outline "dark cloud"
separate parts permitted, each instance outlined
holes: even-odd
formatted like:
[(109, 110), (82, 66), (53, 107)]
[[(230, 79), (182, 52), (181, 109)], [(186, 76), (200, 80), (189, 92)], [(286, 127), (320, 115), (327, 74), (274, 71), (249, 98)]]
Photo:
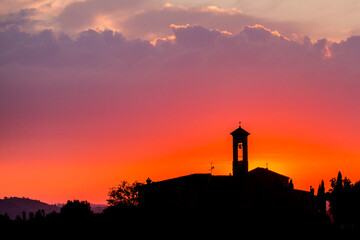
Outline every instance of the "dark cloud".
[(36, 15), (37, 11), (35, 8), (29, 8), (27, 9), (21, 9), (20, 11), (13, 13), (6, 14), (0, 15), (0, 29), (5, 29), (9, 27), (13, 27), (16, 26), (20, 27), (21, 26), (25, 26), (29, 24), (34, 21), (30, 18), (35, 15)]
[(17, 28), (12, 28), (0, 33), (0, 40), (1, 58), (0, 63), (3, 65), (14, 63), (29, 65), (40, 65), (57, 67), (78, 65), (82, 66), (91, 65), (99, 65), (100, 67), (108, 64), (112, 65), (116, 63), (122, 65), (127, 65), (146, 56), (151, 47), (149, 42), (138, 40), (129, 41), (119, 33), (114, 32), (109, 30), (100, 32), (89, 30), (82, 32), (76, 40), (73, 40), (65, 34), (62, 34), (57, 38), (51, 30), (44, 30), (37, 34), (31, 34), (22, 32)]
[(222, 34), (218, 31), (214, 30), (210, 30), (198, 25), (192, 26), (175, 26), (173, 25), (172, 29), (176, 38), (176, 43), (182, 46), (189, 47), (189, 48), (194, 47), (198, 47), (211, 46), (215, 43), (215, 39), (216, 39)]
[(357, 59), (360, 59), (360, 36), (351, 36), (345, 41), (343, 41), (339, 43), (335, 43), (331, 45), (330, 50), (331, 51), (333, 56), (337, 59), (341, 59), (341, 61), (345, 61), (349, 63), (349, 64), (353, 64)]
[(306, 37), (301, 41), (293, 41), (278, 33), (260, 25), (246, 26), (243, 30), (236, 34), (206, 28), (200, 25), (190, 25), (184, 26), (172, 25), (172, 34), (175, 38), (158, 40), (156, 46), (151, 45), (150, 42), (138, 39), (130, 40), (120, 33), (109, 30), (101, 31), (88, 30), (80, 33), (76, 39), (72, 39), (63, 33), (57, 36), (50, 30), (44, 30), (35, 34), (23, 32), (18, 28), (12, 27), (0, 33), (0, 65), (18, 64), (59, 67), (66, 66), (81, 66), (108, 67), (113, 66), (127, 69), (142, 64), (150, 65), (162, 62), (167, 63), (169, 59), (174, 60), (178, 57), (190, 53), (200, 58), (216, 59), (215, 63), (221, 65), (223, 61), (229, 61), (233, 58), (232, 67), (236, 62), (249, 63), (259, 63), (263, 66), (269, 66), (277, 68), (290, 65), (306, 66), (310, 64), (321, 65), (328, 65), (347, 61), (347, 67), (355, 66), (359, 59), (359, 37), (353, 36), (340, 43), (332, 43), (324, 39), (313, 43)]

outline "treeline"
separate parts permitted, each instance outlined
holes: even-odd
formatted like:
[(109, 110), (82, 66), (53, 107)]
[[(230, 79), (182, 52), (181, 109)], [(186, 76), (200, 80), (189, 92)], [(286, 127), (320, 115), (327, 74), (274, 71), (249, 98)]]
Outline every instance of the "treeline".
[[(136, 221), (142, 222), (141, 221), (138, 209), (130, 207), (108, 207), (101, 213), (96, 213), (92, 210), (89, 202), (85, 201), (73, 200), (74, 201), (69, 201), (61, 208), (59, 212), (54, 212), (46, 213), (43, 209), (27, 214), (25, 212), (14, 219), (12, 219), (6, 214), (0, 214), (0, 232), (8, 234), (14, 239), (31, 236), (48, 236), (49, 239), (61, 237), (66, 238), (75, 234), (82, 237), (90, 237), (94, 234), (110, 235), (112, 236), (118, 234), (114, 229), (128, 230), (140, 224), (135, 224)], [(133, 218), (137, 216), (136, 220)]]
[(234, 232), (245, 235), (255, 233), (260, 230), (272, 234), (292, 232), (293, 233), (304, 234), (324, 232), (324, 234), (331, 233), (331, 229), (317, 218), (310, 216), (292, 216), (288, 214), (276, 212), (238, 212), (224, 211), (217, 209), (144, 209), (135, 205), (121, 205), (110, 206), (101, 213), (95, 213), (91, 210), (89, 202), (75, 200), (67, 202), (58, 213), (54, 212), (46, 214), (42, 209), (33, 214), (19, 216), (14, 221), (3, 215), (0, 218), (0, 226), (2, 234), (8, 234), (14, 239), (28, 237), (65, 238), (73, 238), (77, 237), (86, 238), (104, 237), (130, 238), (137, 238), (143, 236), (152, 237), (165, 236), (169, 238), (187, 237), (196, 235), (204, 237), (233, 237)]
[(94, 215), (93, 211), (91, 210), (90, 203), (83, 201), (75, 200), (73, 201), (69, 201), (61, 208), (59, 212), (54, 211), (50, 213), (46, 213), (44, 209), (37, 210), (36, 212), (30, 212), (27, 214), (24, 210), (21, 215), (17, 215), (15, 219), (13, 220), (9, 217), (7, 213), (3, 214), (0, 214), (0, 227), (9, 226), (20, 226), (38, 224), (42, 224), (46, 222), (57, 222), (62, 219), (66, 220), (71, 219), (78, 220), (81, 218), (82, 220)]

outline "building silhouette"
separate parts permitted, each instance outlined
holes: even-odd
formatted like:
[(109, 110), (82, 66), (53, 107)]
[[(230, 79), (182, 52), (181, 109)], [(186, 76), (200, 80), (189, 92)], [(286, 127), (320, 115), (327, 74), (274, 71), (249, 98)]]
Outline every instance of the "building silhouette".
[[(228, 209), (232, 211), (274, 211), (312, 213), (317, 212), (320, 207), (313, 191), (307, 191), (297, 190), (293, 188), (292, 180), (288, 177), (267, 169), (258, 167), (248, 172), (248, 139), (249, 133), (240, 126), (235, 131), (231, 132), (233, 139), (233, 174), (226, 176), (207, 174), (195, 174), (154, 182), (148, 179), (146, 184), (141, 187), (139, 191), (139, 205), (146, 208), (155, 209), (210, 209)], [(321, 201), (321, 205), (326, 203)]]

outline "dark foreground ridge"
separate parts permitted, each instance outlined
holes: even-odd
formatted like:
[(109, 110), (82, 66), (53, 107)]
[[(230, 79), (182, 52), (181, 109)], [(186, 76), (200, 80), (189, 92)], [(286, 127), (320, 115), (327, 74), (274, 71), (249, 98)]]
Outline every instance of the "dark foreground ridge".
[[(319, 183), (317, 195), (312, 187), (309, 192), (295, 189), (292, 179), (288, 177), (265, 168), (258, 168), (248, 171), (248, 146), (247, 142), (248, 132), (240, 127), (231, 133), (233, 137), (233, 174), (226, 176), (215, 176), (211, 174), (192, 174), (156, 182), (151, 181), (149, 177), (145, 184), (137, 182), (130, 184), (125, 181), (109, 191), (108, 207), (101, 213), (94, 213), (89, 202), (76, 200), (69, 201), (57, 212), (47, 212), (40, 210), (30, 215), (24, 214), (14, 220), (10, 219), (8, 215), (0, 215), (0, 226), (2, 233), (11, 233), (14, 238), (40, 235), (49, 238), (101, 237), (123, 238), (154, 237), (164, 236), (168, 238), (219, 237), (223, 238), (227, 237), (270, 236), (292, 238), (303, 237), (307, 239), (316, 236), (322, 239), (352, 235), (360, 235), (360, 182), (352, 184), (350, 180), (342, 177), (340, 171), (337, 177), (330, 180), (331, 184), (330, 190), (325, 193), (324, 182)], [(330, 206), (329, 213), (326, 208), (327, 200)]]
[(11, 232), (12, 236), (17, 237), (36, 235), (40, 233), (46, 236), (69, 236), (67, 234), (83, 236), (90, 236), (97, 235), (113, 237), (130, 236), (154, 236), (172, 234), (168, 236), (194, 236), (194, 234), (205, 236), (230, 236), (236, 233), (260, 234), (266, 232), (269, 234), (284, 234), (290, 232), (300, 234), (320, 234), (324, 235), (336, 233), (336, 230), (326, 217), (322, 216), (302, 214), (297, 214), (285, 212), (279, 212), (275, 209), (258, 209), (258, 211), (253, 212), (230, 209), (225, 206), (223, 208), (203, 209), (177, 209), (173, 208), (163, 209), (147, 209), (139, 207), (110, 207), (105, 209), (103, 213), (97, 214), (92, 212), (90, 206), (87, 202), (69, 201), (61, 210), (59, 213), (54, 212), (47, 215), (38, 214), (34, 217), (30, 219), (25, 219), (11, 220), (1, 217), (1, 229), (3, 233)]

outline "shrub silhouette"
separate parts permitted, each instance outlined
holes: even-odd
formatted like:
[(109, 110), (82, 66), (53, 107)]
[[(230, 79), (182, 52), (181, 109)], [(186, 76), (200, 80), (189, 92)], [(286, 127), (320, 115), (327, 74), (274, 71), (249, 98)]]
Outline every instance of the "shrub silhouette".
[(136, 181), (131, 184), (126, 181), (122, 181), (117, 187), (111, 188), (108, 194), (109, 198), (107, 200), (109, 206), (114, 207), (114, 206), (121, 207), (134, 207), (138, 206), (138, 191), (139, 187), (143, 184)]

